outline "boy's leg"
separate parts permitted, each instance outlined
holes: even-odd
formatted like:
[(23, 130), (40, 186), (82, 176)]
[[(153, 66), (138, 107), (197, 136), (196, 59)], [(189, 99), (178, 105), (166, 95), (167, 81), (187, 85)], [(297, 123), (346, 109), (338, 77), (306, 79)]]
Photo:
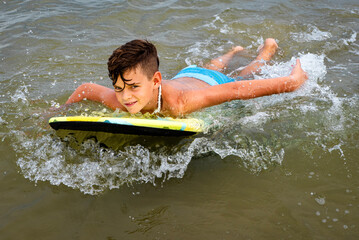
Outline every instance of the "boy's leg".
[(264, 44), (259, 51), (259, 53), (255, 60), (253, 61), (242, 70), (239, 74), (240, 77), (246, 78), (252, 76), (252, 75), (260, 72), (262, 66), (266, 64), (267, 61), (271, 60), (271, 59), (275, 53), (278, 47), (277, 43), (276, 42), (273, 38), (269, 38), (265, 40)]
[(237, 47), (232, 48), (232, 50), (220, 57), (213, 59), (210, 63), (205, 65), (204, 67), (208, 69), (219, 71), (219, 72), (223, 72), (232, 58), (233, 58), (235, 54), (243, 50), (244, 50), (244, 48), (240, 46), (235, 46)]

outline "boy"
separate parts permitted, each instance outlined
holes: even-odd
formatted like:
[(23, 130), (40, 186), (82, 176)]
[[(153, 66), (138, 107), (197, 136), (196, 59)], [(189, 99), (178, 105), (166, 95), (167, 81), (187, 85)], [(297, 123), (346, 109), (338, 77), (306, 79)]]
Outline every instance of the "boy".
[[(300, 87), (308, 78), (307, 74), (303, 71), (299, 59), (289, 76), (270, 79), (236, 81), (221, 73), (226, 67), (235, 54), (244, 49), (239, 45), (223, 56), (215, 59), (203, 68), (192, 66), (188, 67), (179, 72), (172, 80), (163, 80), (159, 68), (159, 62), (155, 46), (146, 40), (133, 40), (116, 49), (110, 57), (108, 61), (109, 76), (113, 83), (114, 90), (91, 82), (80, 85), (69, 98), (65, 104), (75, 103), (85, 99), (100, 102), (113, 110), (118, 109), (134, 114), (140, 112), (161, 113), (168, 116), (181, 116), (208, 107), (234, 100), (252, 98), (293, 91)], [(266, 39), (256, 59), (247, 66), (239, 73), (238, 77), (247, 78), (252, 74), (260, 72), (260, 67), (272, 58), (278, 47), (274, 39)]]

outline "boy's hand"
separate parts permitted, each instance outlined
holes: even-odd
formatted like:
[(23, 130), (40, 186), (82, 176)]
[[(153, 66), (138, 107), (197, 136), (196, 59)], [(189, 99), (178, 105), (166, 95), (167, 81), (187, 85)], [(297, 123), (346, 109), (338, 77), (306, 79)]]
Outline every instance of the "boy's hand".
[(46, 112), (41, 114), (40, 118), (44, 120), (45, 121), (47, 121), (52, 117), (56, 115), (65, 114), (67, 110), (71, 104), (64, 104), (59, 107), (53, 107), (49, 108)]

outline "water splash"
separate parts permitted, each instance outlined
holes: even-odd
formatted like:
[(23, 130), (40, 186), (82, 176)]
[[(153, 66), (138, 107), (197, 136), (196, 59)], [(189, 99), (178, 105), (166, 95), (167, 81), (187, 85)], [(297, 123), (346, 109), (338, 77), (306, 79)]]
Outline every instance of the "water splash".
[(310, 25), (307, 32), (293, 33), (291, 33), (292, 38), (296, 41), (299, 42), (305, 42), (318, 41), (322, 41), (328, 39), (332, 37), (332, 34), (329, 32), (322, 31), (320, 30), (315, 26)]
[(11, 95), (11, 99), (13, 103), (16, 103), (20, 101), (25, 104), (28, 104), (28, 101), (27, 96), (29, 93), (28, 89), (26, 85), (22, 85), (17, 88), (15, 94)]
[[(16, 144), (15, 149), (19, 156), (17, 163), (25, 177), (33, 181), (47, 181), (54, 185), (63, 184), (72, 188), (77, 189), (86, 194), (98, 194), (109, 189), (118, 188), (125, 184), (142, 183), (151, 183), (155, 185), (157, 179), (167, 180), (171, 178), (182, 178), (192, 158), (205, 153), (214, 152), (224, 158), (231, 155), (239, 157), (238, 161), (243, 160), (242, 164), (251, 171), (257, 173), (271, 165), (275, 162), (280, 163), (283, 158), (282, 153), (276, 154), (276, 150), (251, 140), (243, 145), (237, 138), (236, 142), (227, 141), (223, 146), (217, 142), (204, 137), (195, 139), (176, 146), (162, 146), (155, 149), (140, 145), (128, 146), (120, 150), (105, 148), (98, 142), (88, 139), (81, 143), (70, 137), (62, 140), (58, 137), (47, 134), (40, 137), (32, 138), (20, 131), (13, 131), (12, 134), (16, 135), (20, 144)], [(263, 155), (264, 152), (268, 158)]]
[[(166, 181), (172, 178), (183, 178), (192, 159), (208, 154), (216, 154), (222, 159), (227, 158), (238, 163), (238, 167), (245, 169), (253, 174), (257, 174), (283, 162), (285, 155), (286, 148), (297, 144), (308, 151), (309, 147), (302, 143), (308, 142), (308, 138), (312, 138), (315, 145), (320, 146), (326, 151), (337, 150), (333, 147), (338, 145), (335, 132), (342, 131), (348, 128), (346, 119), (347, 113), (346, 104), (349, 100), (342, 99), (333, 93), (325, 78), (326, 72), (326, 67), (324, 63), (325, 55), (299, 54), (304, 70), (309, 73), (310, 78), (302, 88), (295, 92), (271, 96), (240, 102), (232, 102), (197, 113), (194, 117), (200, 117), (210, 124), (210, 129), (202, 136), (192, 139), (187, 139), (174, 144), (154, 143), (150, 146), (140, 143), (131, 144), (118, 149), (105, 147), (98, 140), (84, 138), (80, 141), (74, 137), (68, 136), (62, 139), (49, 130), (38, 129), (39, 135), (26, 133), (23, 129), (10, 131), (16, 141), (14, 147), (18, 156), (17, 164), (25, 177), (35, 182), (46, 181), (53, 185), (63, 184), (87, 194), (99, 194), (105, 191), (136, 183), (150, 183), (155, 185), (160, 181)], [(287, 61), (263, 67), (263, 78), (289, 75), (296, 58)], [(328, 113), (320, 117), (324, 128), (316, 128), (318, 111)], [(301, 129), (307, 129), (303, 134)], [(343, 159), (345, 153), (341, 152)], [(324, 140), (321, 136), (326, 136)]]

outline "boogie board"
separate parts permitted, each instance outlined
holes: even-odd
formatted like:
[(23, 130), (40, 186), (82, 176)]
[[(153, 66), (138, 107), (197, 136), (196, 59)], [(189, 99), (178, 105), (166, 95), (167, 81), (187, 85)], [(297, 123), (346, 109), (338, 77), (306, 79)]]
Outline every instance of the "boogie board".
[(203, 131), (203, 127), (204, 125), (202, 120), (192, 118), (186, 119), (162, 118), (151, 119), (130, 117), (101, 117), (79, 116), (68, 116), (64, 117), (56, 117), (50, 118), (49, 123), (52, 128), (56, 130), (77, 130), (82, 131), (103, 132), (119, 134), (145, 135), (156, 136), (189, 136)]

